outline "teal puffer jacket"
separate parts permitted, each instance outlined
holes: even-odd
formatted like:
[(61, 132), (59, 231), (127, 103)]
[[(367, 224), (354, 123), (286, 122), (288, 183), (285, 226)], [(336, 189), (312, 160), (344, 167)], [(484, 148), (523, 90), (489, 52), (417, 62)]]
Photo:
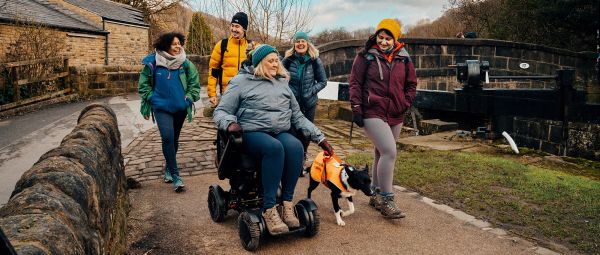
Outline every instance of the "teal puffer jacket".
[[(289, 73), (291, 78), (289, 84), (289, 85), (302, 109), (309, 109), (315, 107), (318, 101), (317, 93), (327, 86), (327, 79), (324, 67), (322, 62), (319, 58), (313, 59), (309, 59), (305, 61), (295, 54), (287, 58), (283, 59), (282, 63)], [(300, 62), (304, 62), (304, 68), (300, 69)], [(301, 74), (297, 73), (301, 70)]]

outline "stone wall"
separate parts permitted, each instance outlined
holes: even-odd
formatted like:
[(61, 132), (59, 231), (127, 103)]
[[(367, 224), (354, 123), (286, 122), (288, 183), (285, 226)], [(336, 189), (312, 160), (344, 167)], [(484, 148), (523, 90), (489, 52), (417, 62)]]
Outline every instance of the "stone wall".
[[(481, 39), (438, 39), (404, 38), (410, 55), (415, 65), (419, 82), (418, 89), (451, 91), (462, 86), (456, 79), (456, 73), (455, 68), (450, 66), (471, 59), (486, 61), (490, 63), (490, 75), (548, 75), (555, 74), (555, 70), (561, 68), (577, 68), (577, 81), (575, 85), (578, 90), (588, 91), (588, 101), (600, 103), (600, 89), (598, 88), (593, 53), (579, 53), (537, 45), (504, 41)], [(347, 82), (354, 58), (361, 47), (364, 47), (365, 40), (347, 40), (329, 43), (319, 46), (321, 52), (320, 57), (325, 65), (326, 72), (330, 80), (335, 81)], [(483, 86), (490, 88), (551, 88), (555, 86), (554, 82), (519, 81), (499, 80)], [(519, 63), (528, 63), (530, 67), (524, 70), (519, 67)]]
[(108, 65), (137, 65), (141, 64), (141, 60), (149, 53), (148, 44), (148, 29), (143, 27), (126, 25), (112, 22), (106, 22), (105, 29), (110, 32), (109, 36), (108, 55), (109, 60)]
[[(9, 24), (0, 23), (0, 41), (3, 43), (0, 47), (0, 61), (5, 58), (7, 52), (8, 52), (10, 44), (15, 43), (25, 29)], [(58, 30), (52, 30), (55, 37), (66, 37), (66, 33)]]
[(194, 63), (199, 73), (200, 79), (200, 84), (201, 86), (205, 86), (207, 85), (208, 77), (208, 65), (210, 57), (209, 55), (202, 56), (198, 55), (187, 55), (188, 59)]
[[(106, 22), (106, 30), (110, 32), (108, 45), (109, 65), (136, 65), (141, 63), (141, 59), (148, 54), (148, 29), (142, 27)], [(54, 30), (56, 38), (64, 38), (65, 43), (62, 54), (70, 56), (70, 60), (69, 64), (73, 66), (105, 64), (106, 50), (106, 36), (101, 34), (91, 34), (79, 32), (70, 32), (59, 30)], [(14, 43), (19, 37), (23, 30), (22, 28), (9, 24), (0, 24), (0, 40), (4, 43), (0, 48), (0, 59), (4, 58), (8, 49), (9, 44)]]
[(65, 54), (69, 56), (69, 65), (72, 66), (95, 65), (101, 65), (105, 63), (105, 36), (101, 35), (92, 35), (77, 33), (65, 33), (64, 34), (66, 41)]
[(120, 135), (115, 114), (108, 106), (95, 104), (87, 107), (80, 114), (77, 126), (62, 141), (60, 146), (45, 153), (34, 166), (25, 173), (17, 183), (8, 203), (0, 209), (0, 226), (18, 253), (23, 255), (30, 254), (126, 254), (126, 224), (128, 204)]
[[(62, 53), (70, 56), (70, 60), (69, 64), (72, 66), (76, 66), (88, 64), (104, 64), (105, 37), (102, 35), (97, 35), (77, 33), (73, 33), (57, 30), (53, 30), (56, 37), (64, 38), (65, 46)], [(3, 43), (0, 47), (0, 59), (3, 59), (7, 53), (9, 44), (16, 42), (19, 37), (23, 32), (23, 28), (8, 24), (0, 24), (0, 39)]]
[[(518, 146), (522, 146), (539, 150), (556, 155), (565, 155), (565, 145), (563, 142), (563, 125), (562, 121), (556, 121), (533, 118), (514, 117), (513, 122), (513, 133), (511, 134)], [(568, 127), (568, 138), (569, 142), (566, 146), (566, 155), (586, 158), (594, 160), (600, 160), (600, 124), (569, 122)]]
[[(128, 93), (133, 93), (137, 92), (139, 74), (142, 69), (143, 65), (88, 65), (86, 66), (71, 67), (71, 79), (73, 88), (82, 96), (90, 96), (94, 97), (101, 96), (109, 96)], [(207, 80), (208, 64), (208, 56), (189, 55), (189, 59), (193, 61), (197, 68), (200, 76), (200, 84), (206, 86)]]
[(81, 96), (108, 96), (136, 92), (138, 84), (139, 74), (142, 68), (142, 65), (120, 65), (111, 65), (107, 66), (101, 65), (86, 65), (88, 66), (71, 67), (71, 80), (73, 83), (73, 87)]

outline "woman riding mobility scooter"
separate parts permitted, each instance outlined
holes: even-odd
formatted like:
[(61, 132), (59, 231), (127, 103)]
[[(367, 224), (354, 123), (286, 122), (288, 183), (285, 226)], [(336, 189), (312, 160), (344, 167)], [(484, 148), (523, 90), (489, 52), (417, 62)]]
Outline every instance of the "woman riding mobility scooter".
[[(244, 65), (237, 75), (229, 81), (229, 85), (215, 110), (213, 118), (219, 130), (217, 137), (217, 166), (220, 179), (228, 178), (231, 188), (227, 193), (217, 185), (210, 186), (208, 202), (212, 219), (216, 222), (222, 221), (230, 208), (241, 213), (238, 218), (240, 239), (247, 250), (255, 250), (258, 246), (260, 239), (268, 233), (272, 235), (301, 232), (306, 236), (314, 236), (320, 227), (316, 204), (311, 199), (303, 199), (296, 204), (292, 203), (295, 186), (302, 168), (303, 158), (303, 144), (290, 133), (301, 132), (329, 153), (334, 152), (319, 129), (303, 116), (288, 84), (289, 75), (280, 63), (276, 49), (268, 45), (261, 45), (252, 53), (252, 65)], [(279, 186), (281, 196), (277, 196)]]

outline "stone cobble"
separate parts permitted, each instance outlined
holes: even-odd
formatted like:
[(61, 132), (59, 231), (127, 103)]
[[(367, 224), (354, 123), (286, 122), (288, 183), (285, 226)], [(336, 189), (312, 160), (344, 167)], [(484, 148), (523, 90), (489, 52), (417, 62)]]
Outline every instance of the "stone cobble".
[[(217, 131), (211, 118), (196, 115), (192, 123), (185, 123), (181, 132), (177, 160), (181, 176), (188, 176), (217, 171), (214, 163), (216, 152), (216, 147), (214, 143)], [(126, 175), (139, 181), (155, 180), (162, 175), (165, 164), (161, 146), (160, 136), (156, 125), (133, 140), (128, 147), (124, 149), (125, 167)], [(353, 130), (352, 141), (349, 141), (350, 123), (342, 120), (323, 120), (316, 120), (317, 126), (321, 129), (332, 146), (337, 155), (343, 158), (352, 153), (368, 151), (372, 146), (366, 138), (363, 130), (355, 126)], [(321, 150), (316, 144), (311, 143), (307, 157), (309, 159), (314, 158)], [(309, 165), (312, 161), (308, 160), (305, 164)], [(200, 115), (203, 111), (197, 111)]]
[[(213, 143), (216, 136), (216, 130), (211, 119), (200, 116), (198, 116), (190, 123), (185, 122), (180, 135), (180, 142), (177, 157), (178, 164), (181, 176), (188, 176), (200, 174), (206, 172), (212, 172), (216, 171), (214, 164), (215, 151), (216, 147)], [(163, 174), (165, 162), (162, 151), (160, 135), (156, 126), (137, 137), (124, 151), (124, 155), (126, 164), (125, 169), (126, 175), (139, 181), (156, 180)]]

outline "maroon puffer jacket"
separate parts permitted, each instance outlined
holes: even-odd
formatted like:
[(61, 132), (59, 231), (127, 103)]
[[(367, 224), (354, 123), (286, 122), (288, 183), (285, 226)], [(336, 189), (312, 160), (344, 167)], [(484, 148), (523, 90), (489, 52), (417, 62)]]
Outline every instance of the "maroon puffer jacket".
[(404, 114), (410, 107), (416, 95), (417, 78), (413, 63), (404, 47), (397, 51), (393, 58), (392, 63), (388, 62), (378, 49), (372, 48), (366, 54), (362, 52), (357, 55), (353, 63), (350, 79), (350, 99), (353, 115), (360, 115), (364, 118), (380, 118), (392, 126), (403, 123), (404, 118)]

